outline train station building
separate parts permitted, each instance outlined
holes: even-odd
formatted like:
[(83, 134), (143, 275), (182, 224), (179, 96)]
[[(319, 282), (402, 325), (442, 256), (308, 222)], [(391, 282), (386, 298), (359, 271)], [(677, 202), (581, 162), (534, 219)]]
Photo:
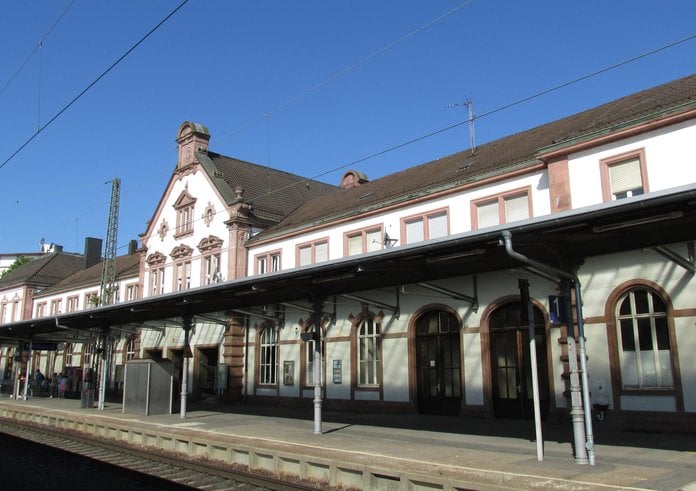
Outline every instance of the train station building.
[[(22, 267), (0, 280), (0, 307), (4, 312), (18, 299), (18, 284), (31, 291), (21, 317), (2, 316), (0, 364), (11, 384), (39, 368), (44, 374), (76, 372), (73, 389), (77, 391), (88, 367), (102, 374), (110, 396), (122, 396), (125, 368), (131, 360), (146, 359), (171, 362), (175, 392), (185, 383), (187, 397), (224, 403), (316, 407), (318, 392), (324, 406), (343, 411), (438, 414), (507, 419), (552, 418), (585, 421), (608, 416), (622, 425), (678, 430), (696, 429), (696, 367), (690, 357), (696, 350), (696, 76), (690, 76), (473, 148), (373, 180), (361, 169), (349, 169), (335, 186), (218, 154), (210, 149), (211, 131), (200, 123), (186, 121), (178, 127), (176, 167), (163, 188), (159, 203), (145, 221), (139, 244), (117, 261), (117, 302), (106, 306), (99, 303), (99, 267), (83, 268), (48, 285), (29, 285)], [(33, 344), (57, 343), (56, 350), (30, 349)]]

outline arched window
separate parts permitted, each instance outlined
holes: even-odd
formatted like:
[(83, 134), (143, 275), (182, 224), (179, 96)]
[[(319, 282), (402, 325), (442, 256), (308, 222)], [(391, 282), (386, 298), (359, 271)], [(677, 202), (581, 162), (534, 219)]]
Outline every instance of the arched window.
[(368, 317), (361, 320), (358, 325), (357, 330), (358, 351), (357, 354), (358, 386), (379, 386), (382, 382), (381, 357), (381, 334), (380, 325), (374, 317)]
[(133, 336), (128, 339), (126, 343), (125, 355), (125, 361), (129, 361), (135, 358), (135, 336)]
[(645, 287), (638, 287), (627, 291), (618, 299), (615, 311), (622, 383), (623, 389), (674, 389), (671, 346), (666, 305), (664, 299), (652, 289)]
[(276, 326), (269, 324), (263, 327), (260, 336), (259, 376), (259, 383), (263, 385), (273, 385), (277, 384), (278, 345), (278, 335)]

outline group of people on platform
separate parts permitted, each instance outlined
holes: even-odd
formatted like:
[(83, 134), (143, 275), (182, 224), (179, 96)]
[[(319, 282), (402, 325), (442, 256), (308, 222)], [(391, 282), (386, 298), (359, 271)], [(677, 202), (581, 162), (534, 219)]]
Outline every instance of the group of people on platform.
[(52, 377), (46, 377), (38, 368), (30, 380), (30, 387), (32, 395), (39, 396), (43, 396), (63, 398), (69, 393), (73, 391), (73, 385), (74, 387), (79, 379), (76, 373), (71, 381), (67, 375), (61, 373), (54, 373)]

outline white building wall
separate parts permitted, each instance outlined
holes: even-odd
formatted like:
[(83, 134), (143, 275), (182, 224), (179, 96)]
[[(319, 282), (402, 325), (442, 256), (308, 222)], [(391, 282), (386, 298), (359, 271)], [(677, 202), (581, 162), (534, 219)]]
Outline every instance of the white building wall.
[(696, 182), (696, 123), (692, 120), (580, 152), (569, 156), (568, 163), (573, 209), (603, 203), (600, 170), (600, 160), (644, 148), (648, 175), (648, 185), (651, 192), (658, 191)]
[[(193, 249), (191, 257), (191, 288), (202, 285), (202, 256), (198, 246), (203, 239), (213, 235), (223, 240), (220, 269), (225, 280), (228, 267), (229, 231), (223, 222), (229, 218), (226, 205), (213, 190), (212, 185), (203, 171), (199, 171), (194, 174), (187, 175), (181, 179), (175, 179), (165, 201), (153, 219), (152, 235), (147, 238), (147, 257), (157, 251), (166, 257), (165, 271), (164, 294), (175, 291), (176, 274), (171, 253), (177, 246), (186, 245)], [(177, 211), (173, 205), (184, 191), (196, 199), (194, 210), (193, 233), (177, 239)], [(152, 286), (150, 282), (150, 268), (146, 265), (141, 296), (144, 298), (152, 296)], [(204, 212), (210, 206), (216, 211), (213, 219), (208, 225), (203, 218)], [(162, 238), (158, 230), (165, 219), (169, 230)]]
[(472, 227), (471, 216), (471, 203), (476, 200), (523, 188), (529, 188), (532, 205), (532, 215), (536, 217), (550, 214), (550, 199), (547, 172), (539, 171), (530, 174), (465, 191), (413, 205), (406, 205), (394, 210), (362, 219), (358, 218), (338, 225), (331, 225), (326, 228), (261, 245), (252, 245), (248, 250), (249, 275), (254, 275), (255, 256), (281, 250), (281, 268), (284, 270), (296, 268), (296, 249), (298, 245), (329, 238), (329, 260), (344, 258), (344, 237), (346, 233), (369, 228), (381, 225), (390, 238), (398, 240), (396, 247), (402, 245), (401, 228), (401, 219), (442, 209), (448, 209), (449, 235), (470, 231)]
[[(638, 279), (644, 279), (655, 283), (665, 291), (678, 315), (674, 320), (684, 397), (685, 411), (696, 411), (696, 371), (689, 361), (696, 346), (695, 316), (682, 314), (678, 312), (692, 312), (696, 303), (696, 280), (685, 270), (651, 250), (639, 250), (588, 259), (578, 273), (582, 286), (584, 318), (604, 318), (607, 298), (622, 284)], [(621, 387), (611, 387), (609, 352), (617, 348), (608, 344), (606, 323), (586, 324), (588, 363), (588, 372), (591, 388), (605, 383), (607, 393), (620, 391)], [(622, 410), (675, 411), (676, 404), (673, 396), (648, 396), (630, 395), (621, 397)], [(685, 244), (674, 244), (667, 247), (688, 258)], [(613, 312), (613, 305), (609, 310)]]

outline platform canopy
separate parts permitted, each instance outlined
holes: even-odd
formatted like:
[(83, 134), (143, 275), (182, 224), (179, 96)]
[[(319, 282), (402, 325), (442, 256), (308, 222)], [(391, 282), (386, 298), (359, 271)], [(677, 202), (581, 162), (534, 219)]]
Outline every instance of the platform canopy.
[(353, 256), (305, 267), (239, 279), (173, 293), (76, 312), (15, 322), (0, 326), (0, 340), (65, 341), (87, 341), (105, 332), (134, 331), (143, 327), (159, 329), (179, 323), (184, 316), (192, 316), (202, 322), (223, 323), (236, 312), (263, 314), (262, 306), (290, 302), (311, 308), (314, 302), (326, 300), (335, 295), (358, 293), (363, 297), (372, 290), (424, 282), (436, 285), (437, 280), (521, 267), (526, 265), (510, 258), (502, 242), (502, 231), (509, 230), (515, 251), (553, 268), (573, 274), (587, 257), (629, 250), (652, 249), (694, 273), (694, 258), (681, 256), (669, 248), (669, 244), (693, 241), (696, 235), (696, 187), (691, 185), (673, 189), (545, 216), (404, 246), (392, 247), (359, 256)]

